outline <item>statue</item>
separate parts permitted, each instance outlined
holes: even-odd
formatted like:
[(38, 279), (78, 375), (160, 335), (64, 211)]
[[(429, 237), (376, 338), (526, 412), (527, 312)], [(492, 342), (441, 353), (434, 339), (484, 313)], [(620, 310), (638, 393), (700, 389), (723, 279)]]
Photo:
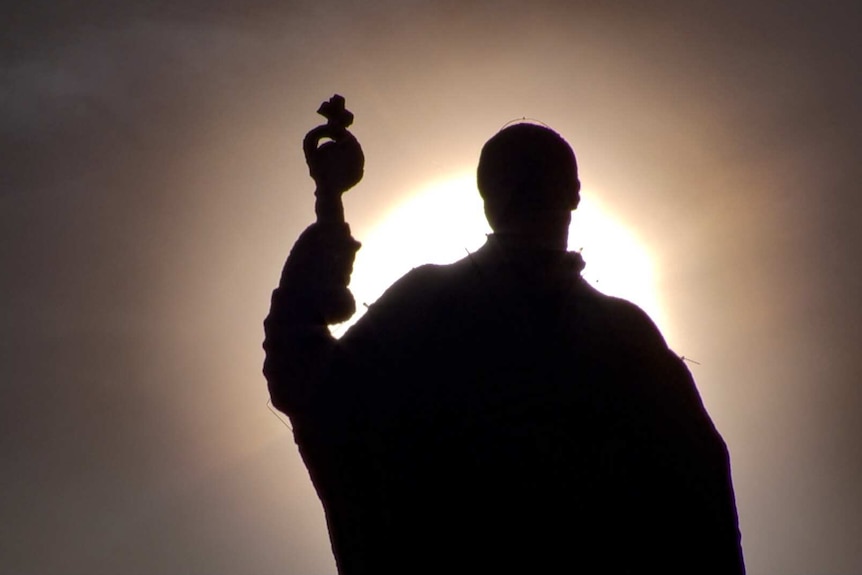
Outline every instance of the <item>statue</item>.
[(352, 118), (338, 95), (320, 107), (329, 122), (309, 132), (303, 145), (316, 189), (316, 222), (303, 232), (289, 255), (265, 323), (265, 373), (273, 404), (291, 418), (295, 438), (325, 512), (340, 575), (420, 573), (636, 573), (740, 575), (744, 568), (727, 448), (705, 410), (688, 369), (642, 310), (629, 302), (601, 294), (579, 275), (585, 264), (578, 253), (566, 251), (569, 222), (581, 196), (577, 162), (567, 141), (547, 127), (522, 122), (502, 129), (484, 145), (477, 170), (477, 183), (493, 233), (483, 247), (453, 265), (421, 265), (396, 282), (340, 340), (334, 339), (326, 326), (351, 316), (356, 306), (347, 286), (358, 245), (344, 219), (341, 195), (361, 179), (364, 160), (360, 145), (347, 130)]

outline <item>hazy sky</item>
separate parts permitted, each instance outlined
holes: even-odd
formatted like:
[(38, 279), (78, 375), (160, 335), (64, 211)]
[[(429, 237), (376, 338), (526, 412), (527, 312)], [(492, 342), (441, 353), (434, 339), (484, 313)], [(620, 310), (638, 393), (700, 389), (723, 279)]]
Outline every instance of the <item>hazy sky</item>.
[(862, 336), (862, 204), (858, 182), (862, 176), (862, 6), (857, 2), (746, 1), (580, 2), (259, 1), (175, 2), (27, 1), (5, 9), (0, 30), (0, 330), (0, 553), (4, 574), (334, 574), (321, 508), (286, 427), (268, 410), (260, 344), (269, 295), (293, 240), (313, 218), (312, 187), (301, 156), (300, 139), (318, 120), (317, 105), (337, 91), (347, 97), (367, 159), (365, 180), (347, 197), (347, 213), (357, 239), (369, 238), (397, 205), (428, 185), (473, 170), (482, 143), (507, 121), (524, 116), (541, 119), (565, 135), (578, 153), (585, 190), (636, 237), (651, 255), (670, 343), (676, 351), (701, 363), (690, 365), (709, 411), (730, 448), (747, 565), (752, 575), (862, 574), (862, 360), (859, 353)]

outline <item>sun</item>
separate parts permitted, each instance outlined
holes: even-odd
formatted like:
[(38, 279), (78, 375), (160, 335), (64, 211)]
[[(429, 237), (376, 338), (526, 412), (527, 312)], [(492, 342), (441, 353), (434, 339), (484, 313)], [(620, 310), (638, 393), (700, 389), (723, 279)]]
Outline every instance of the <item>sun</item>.
[[(366, 305), (370, 305), (395, 281), (414, 267), (427, 263), (444, 264), (456, 261), (481, 247), (491, 230), (485, 220), (482, 203), (475, 185), (475, 176), (473, 171), (428, 183), (385, 214), (366, 237), (358, 238), (364, 245), (357, 255), (350, 287), (357, 301), (357, 313), (350, 321), (333, 328), (333, 333), (338, 337), (364, 313)], [(583, 273), (584, 278), (604, 293), (632, 301), (646, 311), (661, 329), (667, 326), (658, 295), (655, 267), (649, 251), (632, 230), (613, 218), (595, 198), (595, 192), (584, 188), (580, 205), (574, 213), (569, 238), (569, 250), (581, 251), (587, 265)]]

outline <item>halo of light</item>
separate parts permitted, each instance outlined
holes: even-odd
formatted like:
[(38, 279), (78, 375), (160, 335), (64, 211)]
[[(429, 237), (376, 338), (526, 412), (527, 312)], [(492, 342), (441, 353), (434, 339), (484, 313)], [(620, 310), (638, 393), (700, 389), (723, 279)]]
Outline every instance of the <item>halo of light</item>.
[(638, 238), (633, 230), (611, 215), (607, 209), (595, 198), (595, 192), (582, 192), (582, 202), (573, 214), (569, 237), (569, 250), (581, 251), (587, 265), (582, 274), (584, 278), (603, 293), (631, 301), (643, 309), (663, 331), (667, 328), (667, 320), (663, 308), (658, 287), (658, 276), (654, 259), (646, 244)]

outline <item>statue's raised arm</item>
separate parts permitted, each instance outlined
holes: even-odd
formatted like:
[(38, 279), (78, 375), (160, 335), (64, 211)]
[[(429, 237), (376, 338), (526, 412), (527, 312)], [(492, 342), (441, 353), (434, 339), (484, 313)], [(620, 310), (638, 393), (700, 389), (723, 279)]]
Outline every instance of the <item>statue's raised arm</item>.
[(326, 326), (348, 320), (355, 313), (355, 301), (348, 287), (356, 253), (361, 245), (352, 236), (344, 217), (341, 195), (359, 182), (363, 176), (364, 156), (358, 141), (346, 128), (352, 123), (353, 115), (345, 109), (343, 97), (336, 95), (322, 105), (318, 111), (328, 122), (313, 129), (304, 137), (303, 148), (310, 173), (316, 184), (315, 197), (316, 222), (308, 227), (295, 242), (284, 266), (278, 288), (273, 292), (270, 311), (264, 323), (266, 356), (264, 368), (273, 404), (293, 418), (299, 417), (311, 393), (324, 375), (335, 342)]

